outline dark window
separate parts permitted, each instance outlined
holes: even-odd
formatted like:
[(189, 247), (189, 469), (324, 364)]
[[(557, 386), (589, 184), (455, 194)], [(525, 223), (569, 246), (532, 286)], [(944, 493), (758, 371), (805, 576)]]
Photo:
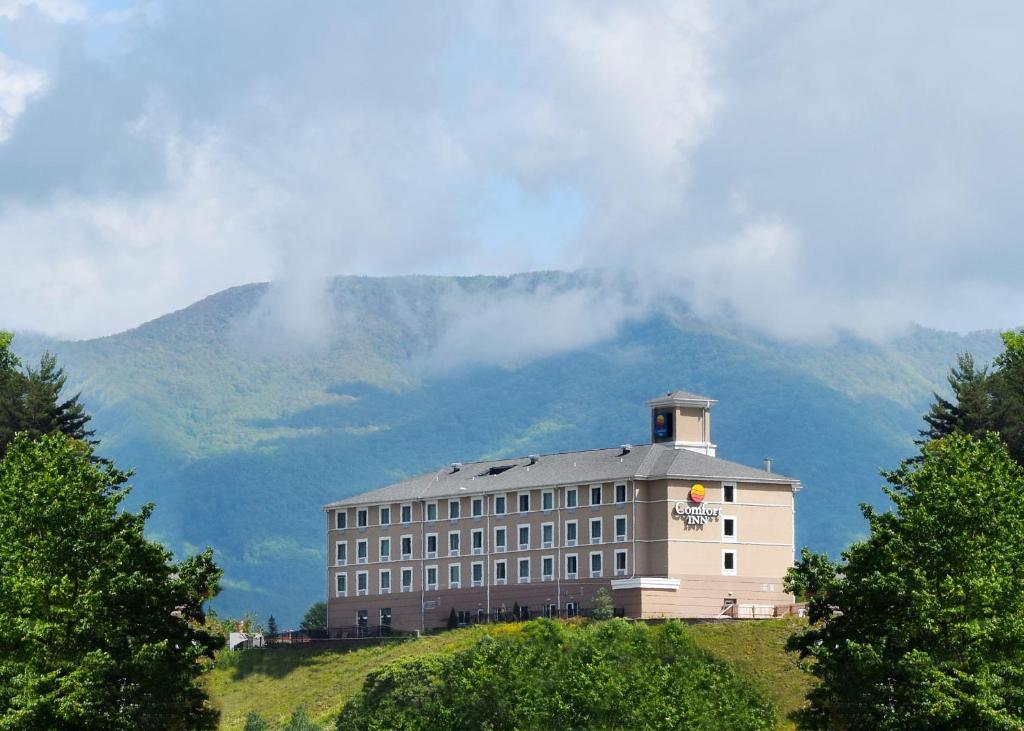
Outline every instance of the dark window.
[(725, 518), (724, 523), (723, 534), (727, 537), (735, 537), (735, 523), (734, 519), (730, 518)]
[(723, 485), (723, 502), (728, 503), (735, 503), (735, 485)]
[(357, 511), (357, 527), (366, 527), (368, 524), (368, 511), (365, 509), (361, 509)]
[(336, 513), (336, 529), (343, 529), (347, 528), (347, 511), (342, 510), (337, 512)]
[(411, 523), (412, 519), (412, 506), (406, 505), (401, 507), (401, 521), (404, 523)]
[(591, 488), (590, 495), (591, 496), (590, 503), (592, 505), (600, 505), (602, 500), (602, 490), (600, 486), (596, 486)]
[(391, 624), (391, 608), (380, 608), (380, 625), (389, 627)]
[(619, 484), (615, 486), (615, 499), (617, 503), (622, 503), (626, 502), (626, 484)]
[(528, 512), (530, 508), (530, 499), (529, 492), (525, 494), (519, 495), (518, 499), (519, 503), (519, 512)]
[(724, 555), (724, 570), (735, 570), (735, 554), (732, 552), (725, 552)]

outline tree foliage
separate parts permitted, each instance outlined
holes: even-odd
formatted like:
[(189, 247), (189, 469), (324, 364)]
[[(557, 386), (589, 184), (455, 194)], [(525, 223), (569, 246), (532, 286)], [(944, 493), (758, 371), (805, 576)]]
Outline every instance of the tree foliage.
[(0, 729), (198, 729), (215, 727), (216, 714), (195, 682), (220, 642), (204, 628), (204, 603), (216, 593), (221, 572), (213, 562), (210, 550), (174, 564), (165, 548), (144, 538), (144, 527), (152, 508), (146, 505), (136, 514), (121, 510), (128, 474), (94, 459), (90, 445), (58, 433), (31, 439), (25, 433), (16, 435), (0, 465)]
[(591, 612), (591, 617), (596, 620), (604, 620), (611, 619), (614, 615), (614, 606), (612, 598), (610, 594), (606, 588), (602, 587), (595, 592), (593, 600), (593, 604)]
[(885, 474), (894, 510), (883, 513), (861, 507), (869, 523), (869, 538), (848, 548), (839, 564), (805, 550), (787, 579), (787, 590), (807, 597), (811, 627), (791, 638), (791, 647), (807, 658), (820, 683), (810, 694), (810, 706), (801, 720), (803, 727), (826, 729), (1024, 729), (1024, 471), (1009, 455), (1005, 446), (993, 433), (980, 438), (955, 433), (922, 446), (921, 457)]
[(327, 607), (325, 602), (321, 601), (312, 604), (305, 614), (300, 624), (301, 629), (307, 631), (322, 631), (327, 629)]
[(80, 401), (80, 393), (68, 398), (63, 397), (67, 377), (54, 356), (48, 353), (41, 357), (38, 367), (23, 367), (19, 359), (11, 352), (10, 347), (13, 338), (10, 333), (0, 332), (0, 457), (4, 452), (16, 433), (25, 432), (34, 437), (58, 431), (77, 440), (90, 441), (95, 432), (87, 428), (90, 419)]
[(1024, 330), (1002, 333), (1004, 351), (995, 358), (991, 368), (977, 368), (970, 353), (961, 355), (948, 378), (952, 393), (952, 401), (935, 393), (935, 400), (925, 418), (928, 427), (920, 433), (927, 440), (938, 439), (953, 433), (967, 434), (980, 438), (989, 431), (999, 434), (1007, 446), (1012, 457), (1019, 463), (1024, 464)]
[(737, 677), (731, 669), (696, 647), (680, 623), (671, 621), (656, 627), (615, 620), (579, 627), (541, 619), (525, 625), (523, 631), (485, 637), (468, 649), (395, 662), (370, 675), (359, 693), (342, 710), (336, 727), (340, 731), (371, 729), (627, 729), (771, 729), (776, 723), (775, 709), (760, 690)]

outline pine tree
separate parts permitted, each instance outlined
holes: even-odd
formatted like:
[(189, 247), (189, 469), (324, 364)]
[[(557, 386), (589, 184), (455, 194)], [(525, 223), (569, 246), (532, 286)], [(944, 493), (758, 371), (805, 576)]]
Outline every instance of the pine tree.
[(988, 390), (990, 378), (986, 368), (977, 369), (972, 354), (966, 353), (958, 356), (957, 365), (952, 368), (947, 378), (953, 394), (953, 401), (949, 401), (938, 394), (933, 394), (935, 401), (924, 418), (928, 425), (927, 429), (920, 432), (925, 441), (938, 439), (956, 432), (965, 433), (979, 438), (992, 428), (992, 415)]
[(271, 636), (278, 634), (278, 626), (275, 617), (271, 614), (268, 619), (267, 626), (267, 634)]

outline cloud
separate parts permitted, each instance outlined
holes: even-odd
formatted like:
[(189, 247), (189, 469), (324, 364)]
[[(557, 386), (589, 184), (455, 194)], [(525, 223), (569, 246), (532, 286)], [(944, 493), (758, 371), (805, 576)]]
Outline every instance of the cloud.
[[(324, 285), (328, 274), (497, 273), (539, 268), (600, 270), (597, 284), (524, 293), (509, 289), (500, 302), (452, 301), (437, 363), (484, 362), (507, 365), (589, 344), (676, 295), (706, 317), (732, 316), (780, 337), (822, 337), (840, 328), (880, 338), (912, 319), (949, 327), (1009, 326), (1024, 321), (1017, 271), (1024, 269), (1017, 192), (1024, 183), (1024, 83), (1017, 72), (1024, 55), (1012, 32), (1023, 12), (1013, 3), (970, 13), (913, 2), (878, 10), (860, 2), (783, 8), (755, 4), (527, 2), (294, 6), (235, 1), (126, 4), (122, 7), (0, 1), (0, 134), (0, 254), (17, 276), (0, 293), (1, 325), (88, 337), (127, 328), (230, 285), (272, 279), (278, 283), (244, 329), (311, 343), (342, 321), (330, 319)], [(530, 332), (513, 346), (489, 336), (514, 322)]]
[(48, 80), (44, 73), (20, 63), (10, 60), (0, 52), (0, 145), (11, 136), (15, 122), (24, 111), (30, 101), (44, 93)]

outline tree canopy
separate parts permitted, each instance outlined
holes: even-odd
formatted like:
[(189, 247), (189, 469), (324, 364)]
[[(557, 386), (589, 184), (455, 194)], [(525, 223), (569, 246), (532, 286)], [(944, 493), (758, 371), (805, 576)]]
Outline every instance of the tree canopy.
[(220, 573), (209, 550), (174, 564), (170, 552), (144, 537), (144, 527), (153, 507), (145, 505), (137, 514), (121, 510), (128, 474), (94, 458), (91, 446), (60, 433), (45, 434), (34, 439), (27, 433), (16, 434), (0, 464), (0, 729), (214, 729), (217, 716), (194, 681), (221, 641), (204, 627), (204, 603), (217, 592)]
[(13, 336), (9, 333), (0, 331), (0, 457), (16, 434), (23, 431), (31, 436), (59, 432), (78, 440), (91, 442), (94, 432), (87, 428), (90, 418), (80, 401), (80, 393), (65, 399), (63, 394), (67, 378), (54, 356), (48, 353), (41, 356), (38, 367), (25, 367), (10, 349)]
[(935, 393), (933, 404), (924, 418), (928, 427), (920, 433), (927, 440), (938, 439), (953, 433), (969, 434), (979, 438), (989, 432), (997, 433), (1006, 444), (1011, 456), (1019, 463), (1024, 464), (1024, 330), (1002, 333), (1004, 350), (994, 361), (991, 368), (978, 368), (970, 354), (960, 355), (948, 378), (952, 393), (952, 400)]
[(611, 729), (772, 729), (777, 719), (774, 708), (762, 691), (695, 646), (680, 623), (671, 621), (656, 627), (616, 620), (580, 626), (541, 619), (527, 624), (522, 631), (486, 637), (464, 650), (394, 662), (369, 676), (361, 692), (344, 705), (337, 723), (338, 731), (373, 729)]
[(806, 550), (787, 579), (787, 590), (807, 597), (811, 627), (791, 638), (791, 647), (811, 660), (810, 669), (821, 681), (809, 696), (810, 706), (800, 721), (803, 727), (825, 729), (1024, 729), (1024, 472), (994, 433), (978, 438), (957, 432), (923, 445), (920, 456), (885, 474), (894, 510), (881, 514), (863, 505), (870, 537), (849, 547), (838, 564)]
[(307, 631), (322, 631), (327, 629), (327, 607), (326, 602), (320, 601), (310, 606), (303, 618), (300, 624), (301, 629)]

